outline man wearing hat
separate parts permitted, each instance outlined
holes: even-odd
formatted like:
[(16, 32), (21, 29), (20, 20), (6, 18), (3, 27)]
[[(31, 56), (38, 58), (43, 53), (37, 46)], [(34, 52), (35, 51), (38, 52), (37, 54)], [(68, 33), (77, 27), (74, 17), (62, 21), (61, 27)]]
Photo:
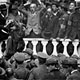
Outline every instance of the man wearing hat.
[(55, 70), (58, 70), (57, 64), (58, 66), (58, 61), (55, 56), (53, 57), (51, 57), (47, 59), (46, 64), (48, 66), (49, 72), (51, 72)]
[(57, 57), (52, 57), (48, 59), (47, 60), (46, 65), (47, 65), (50, 73), (53, 77), (53, 80), (61, 80), (59, 79), (64, 80), (66, 79), (66, 78), (65, 74), (62, 73), (59, 66), (58, 61), (59, 60), (55, 58)]
[(69, 65), (70, 65), (69, 69), (71, 69), (71, 75), (68, 76), (66, 80), (80, 80), (80, 70), (79, 72), (78, 67), (77, 60), (71, 59), (69, 61)]
[(41, 20), (42, 24), (41, 22), (42, 28), (42, 37), (46, 39), (50, 39), (52, 36), (53, 23), (53, 20), (54, 16), (53, 16), (51, 7), (49, 7), (45, 13)]
[(28, 68), (30, 70), (34, 67), (35, 67), (34, 63), (33, 54), (33, 50), (30, 48), (26, 48), (26, 50), (22, 52), (25, 54), (25, 59), (24, 64), (25, 62), (26, 68)]
[(25, 66), (24, 62), (25, 58), (25, 54), (23, 53), (15, 53), (14, 56), (14, 58), (16, 62), (15, 61), (15, 66), (14, 70), (15, 78), (20, 79), (28, 79), (29, 73), (29, 71)]
[[(35, 68), (32, 70), (28, 80), (34, 80), (32, 79), (39, 80), (45, 80), (45, 79), (47, 76), (46, 75), (48, 74), (48, 70), (46, 65), (45, 65), (47, 57), (48, 59), (48, 55), (46, 55), (46, 54), (42, 52), (38, 52), (38, 54), (39, 66), (36, 68)], [(49, 77), (50, 76), (48, 76), (48, 77)]]

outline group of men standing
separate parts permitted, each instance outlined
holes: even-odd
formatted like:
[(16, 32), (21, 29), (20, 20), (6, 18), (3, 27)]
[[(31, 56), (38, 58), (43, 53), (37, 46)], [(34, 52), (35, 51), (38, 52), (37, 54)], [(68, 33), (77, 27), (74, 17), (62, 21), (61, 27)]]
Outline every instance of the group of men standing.
[[(30, 2), (30, 0), (28, 0), (27, 3), (23, 4), (23, 3), (18, 4), (20, 3), (18, 1), (14, 1), (14, 3), (9, 5), (11, 6), (10, 7), (9, 14), (6, 19), (7, 25), (9, 21), (10, 23), (10, 20), (14, 20), (11, 22), (15, 22), (14, 21), (19, 24), (16, 25), (22, 26), (22, 24), (24, 24), (23, 31), (24, 31), (24, 35), (22, 36), (29, 38), (46, 38), (48, 39), (53, 38), (58, 39), (62, 38), (64, 39), (68, 38), (72, 40), (74, 40), (76, 38), (80, 39), (79, 38), (79, 18), (80, 10), (79, 12), (79, 7), (78, 5), (77, 7), (75, 2), (70, 2), (69, 4), (62, 2), (60, 4), (55, 1), (56, 2), (49, 3), (51, 2), (46, 2), (46, 4), (45, 4), (39, 0), (37, 0), (38, 4)], [(9, 26), (11, 26), (10, 24)]]

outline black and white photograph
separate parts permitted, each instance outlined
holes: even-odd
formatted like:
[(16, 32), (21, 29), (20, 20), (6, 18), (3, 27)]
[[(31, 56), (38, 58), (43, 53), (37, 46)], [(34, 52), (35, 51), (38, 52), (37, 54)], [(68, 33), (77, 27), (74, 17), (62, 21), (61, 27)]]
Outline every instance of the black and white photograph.
[(80, 0), (0, 0), (0, 80), (80, 80)]

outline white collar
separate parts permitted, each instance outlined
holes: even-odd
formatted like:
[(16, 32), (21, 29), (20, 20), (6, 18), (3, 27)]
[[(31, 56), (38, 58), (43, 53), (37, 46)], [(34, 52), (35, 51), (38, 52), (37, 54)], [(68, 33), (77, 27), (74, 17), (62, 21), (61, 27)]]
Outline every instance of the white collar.
[(54, 16), (56, 16), (58, 12), (56, 12), (52, 14), (56, 15)]
[(74, 70), (70, 73), (72, 74), (77, 71), (79, 70), (76, 70), (78, 69)]

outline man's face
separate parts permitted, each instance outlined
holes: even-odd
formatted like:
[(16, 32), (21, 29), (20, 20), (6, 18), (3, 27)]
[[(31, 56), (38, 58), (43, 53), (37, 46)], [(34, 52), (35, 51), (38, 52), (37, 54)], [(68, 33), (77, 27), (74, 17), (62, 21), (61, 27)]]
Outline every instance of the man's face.
[(32, 12), (35, 12), (36, 8), (36, 5), (32, 6), (31, 4), (30, 9)]
[(57, 9), (57, 6), (56, 5), (52, 5), (53, 12), (54, 11), (58, 10)]
[(70, 3), (69, 8), (70, 10), (74, 10), (75, 8), (75, 4), (74, 3)]
[(47, 14), (50, 15), (52, 11), (51, 8), (48, 8), (47, 10)]

